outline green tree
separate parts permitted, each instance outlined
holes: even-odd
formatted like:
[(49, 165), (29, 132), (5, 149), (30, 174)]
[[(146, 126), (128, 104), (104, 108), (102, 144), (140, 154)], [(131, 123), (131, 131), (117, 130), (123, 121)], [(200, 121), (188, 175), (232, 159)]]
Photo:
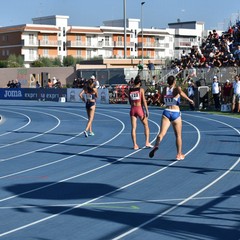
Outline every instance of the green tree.
[(81, 62), (82, 60), (83, 62), (83, 59), (79, 57), (77, 58), (75, 58), (75, 62), (76, 64), (80, 64)]
[(56, 57), (56, 58), (53, 59), (53, 64), (54, 66), (58, 66), (58, 67), (62, 66), (62, 64), (61, 59)]
[(45, 67), (43, 65), (43, 61), (42, 63), (41, 59), (37, 59), (39, 60), (36, 60), (33, 62), (31, 64), (32, 67)]
[(7, 68), (7, 61), (5, 60), (1, 60), (0, 63), (0, 68)]
[(23, 67), (24, 63), (23, 57), (20, 55), (17, 56), (13, 54), (12, 54), (8, 57), (7, 62), (7, 67), (12, 68), (19, 67)]
[(74, 66), (75, 64), (75, 60), (73, 56), (69, 55), (63, 58), (63, 65), (66, 66)]
[(42, 57), (41, 60), (44, 66), (47, 67), (52, 67), (53, 65), (53, 63), (51, 59), (46, 57)]
[(31, 66), (34, 67), (50, 67), (54, 66), (52, 59), (46, 57), (42, 57), (32, 63)]

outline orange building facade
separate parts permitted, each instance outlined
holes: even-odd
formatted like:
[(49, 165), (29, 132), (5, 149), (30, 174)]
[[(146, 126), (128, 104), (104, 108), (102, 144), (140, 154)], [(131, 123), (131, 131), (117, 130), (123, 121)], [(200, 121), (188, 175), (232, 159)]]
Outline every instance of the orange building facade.
[(127, 19), (127, 29), (124, 28), (123, 20), (106, 21), (103, 26), (97, 27), (68, 26), (68, 16), (62, 16), (56, 15), (51, 16), (38, 18), (33, 19), (33, 23), (24, 25), (4, 27), (0, 28), (0, 60), (6, 60), (11, 54), (23, 56), (25, 66), (30, 67), (32, 62), (37, 61), (40, 57), (57, 58), (61, 60), (65, 57), (70, 55), (83, 60), (98, 59), (139, 59), (143, 58), (152, 59), (174, 58), (174, 31), (167, 29), (143, 29), (143, 34), (139, 25), (140, 19)]

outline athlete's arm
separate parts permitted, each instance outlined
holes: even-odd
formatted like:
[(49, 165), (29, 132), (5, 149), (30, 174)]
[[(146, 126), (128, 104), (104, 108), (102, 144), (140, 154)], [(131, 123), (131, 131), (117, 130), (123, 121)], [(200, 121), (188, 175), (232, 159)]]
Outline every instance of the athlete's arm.
[(189, 98), (186, 94), (186, 93), (182, 91), (181, 87), (176, 88), (178, 89), (178, 91), (179, 95), (187, 100), (191, 103), (194, 104), (194, 101)]
[(145, 96), (145, 92), (143, 88), (142, 89), (141, 87), (140, 92), (142, 96), (142, 103), (146, 111), (146, 117), (149, 117), (148, 105), (147, 104)]
[(160, 96), (160, 103), (164, 105), (165, 104), (164, 99), (164, 95), (166, 95), (166, 88), (165, 86)]
[(97, 88), (94, 88), (95, 97), (98, 98), (98, 92)]
[(127, 91), (127, 93), (128, 97), (130, 105), (131, 105), (130, 90), (129, 88)]
[(85, 92), (86, 91), (82, 90), (79, 95), (80, 99), (84, 102), (86, 102), (85, 98), (84, 98), (83, 94), (85, 94)]

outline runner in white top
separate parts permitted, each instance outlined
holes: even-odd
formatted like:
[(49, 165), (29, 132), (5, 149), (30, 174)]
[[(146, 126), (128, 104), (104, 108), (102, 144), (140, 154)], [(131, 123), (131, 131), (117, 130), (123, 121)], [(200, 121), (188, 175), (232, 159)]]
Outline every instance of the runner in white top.
[(171, 124), (172, 124), (176, 138), (177, 155), (176, 158), (178, 160), (183, 160), (185, 157), (183, 153), (182, 152), (182, 122), (180, 110), (179, 106), (180, 102), (180, 97), (187, 99), (190, 103), (194, 104), (193, 100), (192, 100), (182, 91), (180, 87), (176, 86), (176, 80), (174, 76), (169, 76), (167, 80), (168, 86), (164, 88), (162, 95), (162, 102), (164, 99), (164, 103), (166, 107), (166, 108), (163, 112), (160, 132), (158, 133), (154, 148), (153, 149), (149, 154), (149, 157), (152, 158), (157, 150), (159, 145), (163, 138), (166, 134)]
[(233, 94), (232, 105), (232, 109), (233, 113), (235, 111), (235, 107), (237, 108), (237, 112), (240, 112), (240, 78), (237, 74), (235, 77), (235, 82), (233, 84)]

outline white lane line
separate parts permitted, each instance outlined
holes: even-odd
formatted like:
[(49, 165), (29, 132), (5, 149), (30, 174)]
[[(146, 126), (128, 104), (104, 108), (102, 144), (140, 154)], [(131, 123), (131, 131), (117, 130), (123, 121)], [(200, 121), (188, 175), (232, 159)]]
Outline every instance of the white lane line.
[[(71, 141), (71, 140), (76, 138), (82, 134), (84, 133), (82, 132), (81, 132), (77, 134), (72, 137), (58, 143), (50, 145), (46, 147), (41, 148), (20, 154), (7, 158), (3, 159), (0, 159), (0, 162), (11, 160), (17, 158), (28, 155), (34, 153), (51, 148), (52, 148), (61, 144), (65, 143), (69, 141)], [(34, 138), (48, 133), (52, 131), (58, 127), (60, 125), (61, 121), (60, 119), (58, 123), (54, 128), (53, 128), (34, 137)], [(70, 113), (69, 114), (78, 116), (84, 118), (86, 121), (86, 118), (78, 114)], [(58, 119), (57, 116), (56, 118)], [(65, 113), (67, 113), (66, 111)], [(1, 180), (1, 176), (0, 178)]]
[[(112, 116), (107, 115), (102, 113), (98, 113), (98, 114), (109, 117), (118, 121), (122, 124), (122, 128), (119, 133), (115, 135), (115, 136), (105, 142), (100, 144), (96, 146), (80, 152), (76, 154), (66, 157), (50, 163), (45, 164), (32, 168), (15, 173), (7, 175), (0, 177), (0, 179), (1, 179), (14, 176), (23, 173), (31, 171), (40, 168), (54, 164), (54, 163), (64, 161), (71, 158), (79, 155), (93, 150), (107, 144), (116, 138), (122, 133), (125, 128), (125, 124), (120, 120)], [(2, 199), (0, 199), (0, 203), (20, 196), (36, 191), (55, 185), (59, 183), (68, 181), (85, 175), (96, 171), (106, 167), (123, 160), (136, 153), (143, 150), (142, 149), (144, 148), (137, 150), (123, 157), (118, 159), (115, 161), (87, 171), (71, 177), (62, 180), (51, 184), (46, 185), (42, 187), (31, 190), (23, 193)], [(159, 127), (156, 123), (155, 124)]]
[(6, 110), (3, 111), (10, 112), (16, 114), (22, 115), (23, 116), (27, 118), (28, 119), (27, 123), (20, 127), (16, 129), (11, 130), (10, 132), (5, 132), (7, 133), (0, 134), (0, 137), (3, 136), (7, 135), (20, 130), (24, 128), (30, 124), (31, 122), (31, 121), (30, 117), (22, 113), (14, 111)]
[[(174, 161), (176, 162), (173, 162), (167, 166), (160, 169), (144, 177), (125, 185), (113, 191), (95, 198), (85, 202), (77, 205), (65, 210), (60, 212), (38, 220), (22, 226), (16, 228), (2, 233), (1, 232), (0, 237), (10, 234), (15, 232), (32, 226), (37, 224), (51, 219), (61, 215), (69, 212), (73, 210), (89, 204), (108, 196), (127, 188), (145, 180), (155, 175), (173, 165), (177, 163), (179, 161)], [(0, 200), (0, 202), (8, 200), (29, 193), (45, 188), (51, 186), (55, 185), (61, 182), (70, 180), (76, 177), (70, 177), (70, 178), (54, 183), (46, 185), (47, 186), (42, 187), (17, 195), (16, 195)], [(99, 169), (100, 169), (108, 165), (113, 164), (111, 163), (105, 165), (98, 168)], [(135, 154), (133, 153), (130, 154), (125, 157)], [(93, 170), (88, 171), (92, 173)]]
[[(65, 157), (49, 163), (44, 164), (31, 168), (27, 169), (14, 173), (2, 176), (0, 178), (1, 179), (5, 178), (10, 177), (24, 173), (38, 169), (55, 164), (72, 158), (80, 155), (81, 154), (94, 150), (100, 147), (105, 145), (110, 142), (116, 138), (121, 134), (125, 127), (124, 123), (118, 119), (109, 115), (101, 114), (107, 117), (109, 117), (116, 120), (120, 122), (122, 126), (122, 129), (110, 139), (94, 147), (89, 148), (83, 151), (81, 151), (75, 154)], [(36, 150), (23, 154), (22, 154), (23, 156), (26, 155), (40, 151), (47, 149), (51, 147), (59, 145), (70, 140), (66, 140), (56, 144), (46, 147)], [(84, 175), (93, 171), (95, 171), (102, 168), (101, 166), (100, 168), (96, 168), (92, 170), (90, 170), (85, 173), (83, 173), (73, 177), (74, 178), (79, 176)], [(103, 166), (108, 166), (111, 164), (107, 164)], [(77, 135), (77, 136), (83, 133), (82, 131), (81, 133)], [(2, 201), (1, 199), (0, 202)], [(11, 197), (10, 198), (11, 200)]]
[[(174, 198), (170, 199), (157, 199), (141, 200), (123, 201), (119, 201), (107, 202), (109, 201), (102, 202), (98, 202), (86, 205), (83, 207), (94, 206), (98, 206), (105, 205), (103, 206), (112, 205), (110, 206), (117, 205), (123, 205), (128, 204), (133, 205), (131, 204), (159, 203), (164, 202), (162, 203), (168, 202), (166, 203), (172, 202), (176, 202), (181, 201), (186, 199), (184, 198)], [(60, 204), (52, 204), (48, 205), (44, 204), (40, 205), (22, 205), (4, 206), (0, 207), (0, 209), (4, 210), (5, 209), (24, 209), (44, 207), (74, 207), (80, 204), (79, 201), (78, 203)], [(196, 201), (200, 200), (219, 199), (239, 198), (239, 196), (237, 195), (221, 195), (217, 196), (199, 197), (195, 197), (190, 200)]]
[[(240, 156), (235, 163), (225, 172), (217, 178), (207, 185), (198, 191), (187, 198), (178, 203), (172, 207), (154, 217), (136, 227), (112, 239), (113, 240), (118, 240), (122, 239), (127, 236), (145, 226), (164, 216), (173, 211), (180, 206), (184, 205), (186, 203), (194, 198), (198, 195), (200, 194), (211, 187), (226, 176), (228, 174), (240, 163)], [(239, 130), (224, 122), (209, 118), (203, 117), (202, 118), (222, 124), (227, 126), (235, 131), (240, 135), (240, 134)]]
[[(48, 133), (52, 131), (57, 128), (60, 124), (61, 120), (60, 122), (60, 119), (55, 116), (51, 114), (46, 113), (38, 111), (33, 111), (31, 112), (36, 112), (44, 114), (52, 117), (56, 119), (57, 120), (57, 124), (52, 128), (40, 134), (34, 135), (33, 137), (27, 138), (23, 140), (14, 142), (9, 144), (6, 144), (0, 147), (1, 148), (3, 148), (11, 146), (25, 142), (29, 141), (30, 140), (34, 139), (38, 137)], [(0, 162), (8, 160), (9, 159), (0, 159)]]
[[(79, 155), (90, 151), (107, 144), (108, 143), (113, 140), (117, 137), (122, 133), (123, 129), (117, 134), (117, 135), (109, 140), (101, 144), (96, 146), (67, 157), (62, 158), (58, 160), (54, 161), (50, 163), (44, 164), (28, 169), (23, 170), (18, 172), (2, 176), (0, 176), (0, 179), (2, 179), (14, 176), (31, 171), (44, 167), (60, 162), (64, 161)], [(81, 133), (72, 138), (66, 140), (56, 144), (52, 145), (39, 149), (32, 151), (19, 155), (6, 159), (5, 160), (5, 161), (8, 160), (22, 156), (25, 156), (29, 154), (35, 153), (39, 151), (45, 150), (61, 144), (71, 140), (72, 139), (84, 133), (82, 131)], [(118, 121), (124, 126), (125, 126), (123, 122), (118, 119), (102, 113), (96, 113), (98, 114), (109, 117)], [(63, 112), (63, 113), (67, 113), (69, 112), (57, 110), (52, 109), (52, 111)], [(69, 114), (78, 116), (82, 117), (81, 115), (73, 113), (69, 113)], [(133, 152), (136, 153), (140, 151), (145, 148), (143, 148), (136, 151)], [(159, 127), (159, 125), (152, 121), (153, 123)], [(122, 161), (123, 158), (115, 161)], [(95, 171), (99, 170), (98, 169), (97, 167), (96, 169), (92, 169)], [(105, 166), (105, 167), (109, 166), (108, 164), (103, 166)]]
[[(163, 171), (169, 167), (177, 163), (179, 161), (174, 161), (168, 165), (156, 171), (137, 180), (127, 184), (115, 190), (108, 193), (95, 198), (85, 202), (77, 205), (65, 210), (60, 212), (38, 220), (25, 225), (19, 227), (0, 234), (0, 237), (7, 235), (12, 233), (29, 227), (48, 220), (71, 211), (75, 209), (80, 207), (85, 206), (98, 200), (113, 194), (127, 188), (145, 180)], [(141, 150), (137, 150), (130, 154), (129, 154), (122, 158), (113, 162), (114, 163), (109, 163), (95, 169), (93, 169), (84, 173), (65, 179), (61, 181), (44, 186), (21, 194), (12, 196), (1, 200), (0, 201), (1, 202), (17, 197), (21, 196), (25, 194), (33, 192), (44, 188), (58, 184), (58, 183), (67, 181), (72, 179), (100, 169), (122, 160), (134, 154), (138, 151), (140, 151)], [(198, 135), (198, 140), (194, 147), (195, 148), (198, 144), (200, 140), (199, 130), (194, 126), (195, 129), (197, 129)], [(192, 151), (190, 150), (186, 155), (190, 153)], [(159, 127), (157, 124), (156, 125)]]

